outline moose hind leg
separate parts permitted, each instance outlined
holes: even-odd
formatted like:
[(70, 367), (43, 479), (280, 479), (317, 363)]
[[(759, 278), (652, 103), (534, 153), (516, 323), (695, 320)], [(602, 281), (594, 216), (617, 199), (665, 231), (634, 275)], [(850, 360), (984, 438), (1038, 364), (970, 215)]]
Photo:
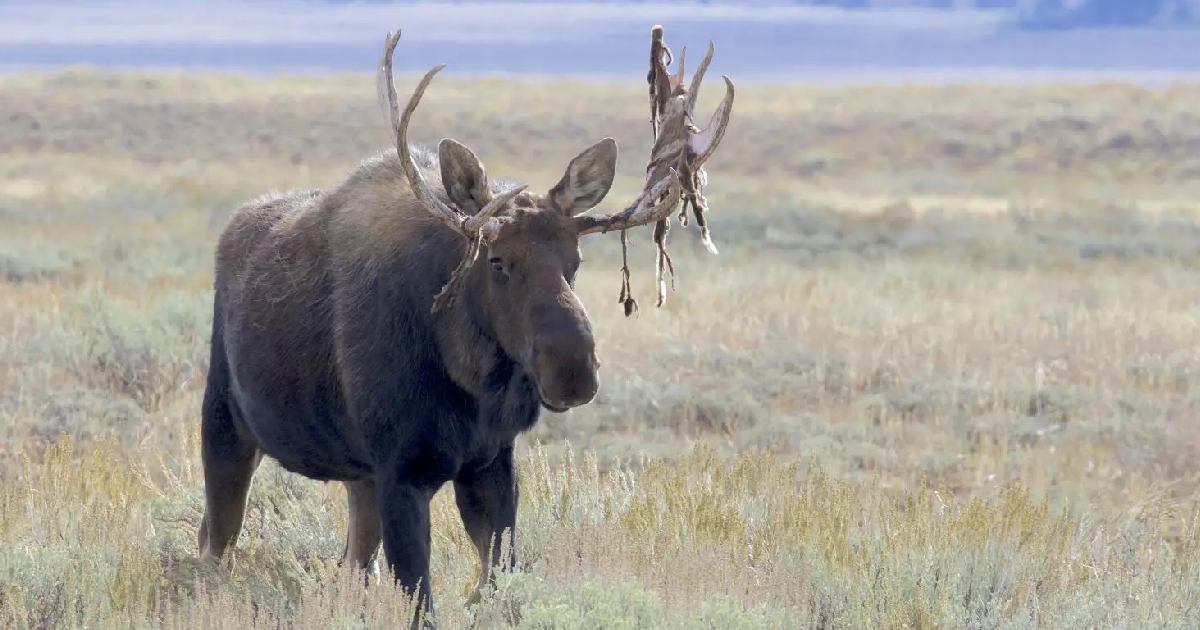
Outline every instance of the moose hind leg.
[[(481, 565), (480, 578), (470, 599), (470, 603), (479, 602), (482, 587), (492, 581), (494, 569), (508, 570), (515, 566), (515, 556), (512, 536), (514, 531), (518, 497), (518, 487), (513, 468), (513, 452), (511, 446), (501, 451), (494, 460), (480, 467), (465, 470), (455, 482), (455, 495), (461, 518), (469, 536), (477, 549)], [(507, 530), (507, 541), (502, 538)]]
[(375, 484), (372, 479), (344, 482), (348, 495), (349, 523), (346, 546), (343, 556), (343, 563), (364, 571), (370, 576), (377, 576), (379, 572), (376, 557), (382, 538), (382, 524), (378, 506)]
[(210, 375), (202, 410), (201, 445), (205, 484), (205, 511), (198, 535), (199, 553), (204, 558), (220, 558), (235, 541), (241, 529), (249, 490), (253, 475), (262, 456), (255, 443), (238, 425), (233, 416), (224, 388), (219, 387), (219, 379)]

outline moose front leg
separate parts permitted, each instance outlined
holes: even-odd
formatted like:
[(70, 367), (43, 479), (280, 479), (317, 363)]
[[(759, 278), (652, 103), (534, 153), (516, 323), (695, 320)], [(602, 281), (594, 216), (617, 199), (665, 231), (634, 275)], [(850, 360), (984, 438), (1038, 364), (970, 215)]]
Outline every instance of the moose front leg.
[(382, 526), (383, 544), (389, 569), (396, 582), (408, 593), (413, 595), (418, 607), (411, 627), (419, 629), (421, 616), (425, 618), (424, 626), (431, 627), (429, 619), (433, 612), (430, 583), (429, 565), (430, 561), (430, 501), (436, 489), (413, 483), (409, 480), (393, 474), (390, 479), (377, 479), (378, 503)]
[[(509, 444), (493, 460), (481, 466), (465, 468), (455, 481), (455, 495), (461, 518), (468, 533), (479, 554), (481, 566), (480, 578), (468, 603), (477, 603), (481, 597), (481, 589), (494, 579), (493, 568), (512, 569), (516, 561), (512, 536), (514, 531), (518, 497), (518, 486), (513, 464), (513, 448)], [(507, 549), (502, 544), (502, 537), (507, 530), (508, 534)]]

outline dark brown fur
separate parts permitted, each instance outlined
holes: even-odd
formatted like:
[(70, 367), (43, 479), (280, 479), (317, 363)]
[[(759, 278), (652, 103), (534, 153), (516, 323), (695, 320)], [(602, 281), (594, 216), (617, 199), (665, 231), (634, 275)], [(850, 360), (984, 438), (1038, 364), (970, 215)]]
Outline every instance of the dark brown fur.
[[(578, 156), (551, 195), (520, 194), (501, 214), (505, 225), (475, 261), (451, 306), (434, 313), (430, 305), (466, 252), (467, 240), (434, 218), (413, 196), (392, 153), (365, 162), (338, 188), (265, 197), (237, 209), (217, 248), (211, 364), (203, 410), (202, 439), (207, 505), (199, 539), (202, 555), (219, 558), (237, 539), (252, 474), (263, 454), (276, 458), (285, 468), (313, 478), (348, 482), (351, 522), (345, 560), (362, 567), (371, 566), (381, 539), (394, 577), (429, 606), (429, 500), (443, 483), (454, 480), (462, 519), (479, 552), (486, 580), (493, 565), (512, 566), (515, 557), (500, 555), (500, 535), (515, 525), (517, 489), (513, 465), (513, 439), (536, 422), (540, 405), (559, 410), (588, 402), (598, 389), (594, 344), (587, 315), (571, 288), (579, 262), (578, 233), (571, 215), (598, 203), (612, 182), (616, 146), (607, 140)], [(482, 206), (501, 186), (489, 182), (472, 154), (445, 152), (440, 163), (433, 152), (416, 153), (418, 165), (444, 198), (464, 208)]]

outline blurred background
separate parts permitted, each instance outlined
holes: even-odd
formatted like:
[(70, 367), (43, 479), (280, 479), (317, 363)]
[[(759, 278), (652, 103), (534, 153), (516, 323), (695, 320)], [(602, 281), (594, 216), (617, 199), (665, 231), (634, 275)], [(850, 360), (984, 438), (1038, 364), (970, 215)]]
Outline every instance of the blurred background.
[(11, 0), (0, 7), (0, 64), (10, 69), (85, 64), (106, 67), (220, 69), (247, 73), (360, 71), (375, 61), (378, 46), (372, 33), (390, 25), (403, 25), (409, 47), (397, 61), (397, 70), (419, 70), (439, 59), (460, 72), (585, 77), (626, 77), (641, 71), (640, 51), (648, 23), (671, 22), (676, 41), (701, 45), (710, 38), (723, 44), (721, 63), (742, 80), (839, 82), (927, 80), (1016, 81), (1118, 77), (1137, 82), (1162, 81), (1194, 74), (1200, 67), (1200, 35), (1188, 28), (1200, 21), (1200, 3), (1195, 0), (821, 0), (725, 2), (571, 1), (550, 4), (518, 1), (414, 2), (315, 0), (167, 0), (101, 0), (93, 2)]
[(738, 84), (731, 126), (709, 169), (710, 220), (720, 256), (706, 254), (692, 228), (671, 231), (676, 287), (656, 310), (650, 230), (630, 235), (633, 290), (643, 309), (627, 320), (618, 304), (620, 252), (616, 236), (587, 238), (577, 287), (594, 323), (604, 383), (595, 402), (566, 414), (546, 414), (521, 441), (522, 486), (518, 549), (524, 564), (474, 607), (462, 605), (477, 568), (448, 487), (434, 498), (433, 587), (444, 627), (506, 627), (518, 623), (537, 628), (1194, 628), (1200, 589), (1200, 365), (1200, 0), (828, 0), (808, 2), (446, 2), (8, 0), (0, 3), (0, 627), (384, 628), (403, 615), (403, 597), (338, 573), (347, 520), (343, 488), (289, 475), (268, 459), (257, 473), (235, 562), (222, 569), (196, 561), (195, 539), (204, 501), (197, 438), (211, 322), (213, 247), (234, 208), (271, 190), (337, 187), (362, 159), (392, 149), (373, 80), (386, 31), (404, 28), (395, 58), (401, 95), (434, 63), (451, 64), (426, 93), (409, 137), (426, 144), (450, 136), (473, 148), (494, 175), (548, 190), (573, 155), (607, 135), (621, 146), (616, 184), (600, 209), (613, 211), (640, 190), (651, 143), (645, 82), (650, 26), (664, 24), (667, 43), (694, 68), (709, 39), (717, 50), (698, 109), (703, 122), (718, 102), (720, 73)]

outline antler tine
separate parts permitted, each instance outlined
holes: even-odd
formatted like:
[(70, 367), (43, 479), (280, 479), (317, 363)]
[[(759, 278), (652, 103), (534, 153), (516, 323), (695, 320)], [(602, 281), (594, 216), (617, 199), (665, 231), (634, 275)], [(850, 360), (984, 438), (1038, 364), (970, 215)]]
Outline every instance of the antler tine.
[(675, 76), (675, 80), (681, 86), (685, 76), (687, 46), (683, 46), (680, 50), (677, 69)]
[(715, 45), (710, 41), (705, 55), (693, 76), (687, 92), (686, 111), (690, 116), (694, 111), (702, 81), (715, 53)]
[(677, 206), (681, 197), (682, 189), (679, 173), (672, 167), (668, 176), (648, 187), (628, 208), (621, 212), (604, 216), (581, 215), (575, 218), (577, 228), (580, 235), (607, 232), (613, 230), (625, 230), (659, 221), (669, 216)]
[(384, 54), (380, 67), (378, 83), (381, 96), (386, 98), (390, 121), (395, 138), (396, 150), (405, 176), (414, 194), (431, 213), (449, 227), (471, 239), (475, 239), (481, 230), (492, 232), (492, 217), (507, 205), (510, 200), (525, 189), (521, 187), (507, 192), (494, 198), (472, 217), (439, 199), (425, 180), (411, 154), (407, 138), (407, 129), (424, 93), (436, 75), (445, 68), (445, 64), (438, 65), (427, 72), (419, 82), (402, 113), (399, 108), (392, 70), (392, 61), (394, 50), (400, 38), (400, 31), (387, 36)]
[(700, 169), (713, 154), (724, 135), (730, 120), (735, 93), (734, 84), (728, 76), (722, 75), (726, 85), (726, 95), (710, 119), (709, 124), (702, 132), (692, 135), (689, 140), (689, 146), (693, 152), (697, 154), (692, 163), (694, 169)]
[(387, 118), (394, 138), (397, 132), (399, 120), (399, 112), (392, 71), (392, 58), (394, 50), (401, 36), (401, 31), (397, 30), (395, 34), (389, 31), (385, 38), (384, 55), (380, 63), (380, 67), (377, 77), (377, 96)]

